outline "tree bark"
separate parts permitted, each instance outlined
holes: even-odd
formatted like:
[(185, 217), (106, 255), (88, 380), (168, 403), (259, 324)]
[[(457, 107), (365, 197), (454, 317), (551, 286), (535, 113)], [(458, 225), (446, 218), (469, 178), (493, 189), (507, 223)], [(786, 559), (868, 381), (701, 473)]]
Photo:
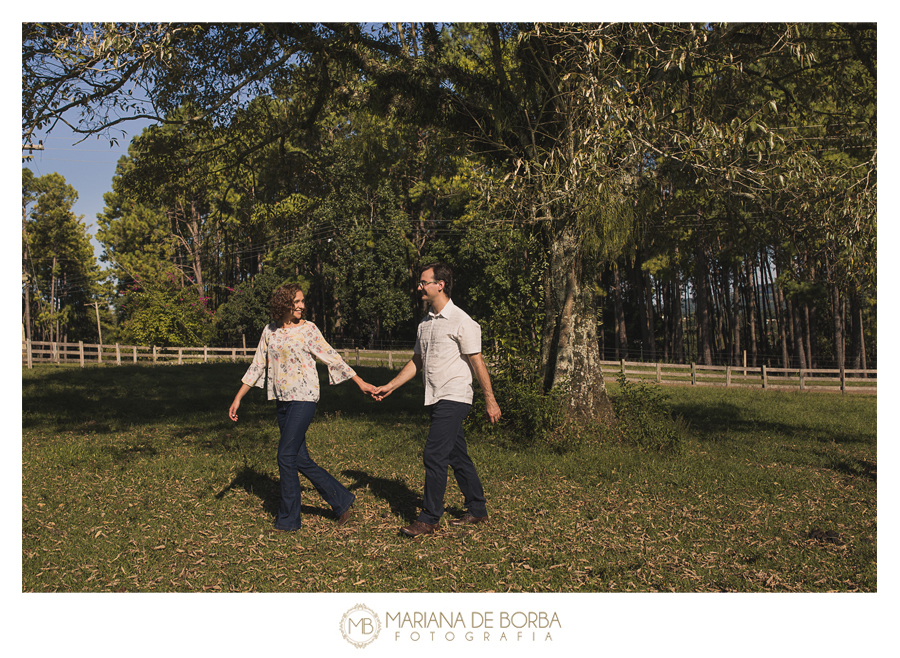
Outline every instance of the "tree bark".
[(843, 322), (841, 310), (841, 304), (840, 291), (837, 284), (832, 285), (832, 321), (834, 332), (835, 357), (838, 369), (845, 366), (844, 341)]
[(854, 289), (849, 295), (851, 324), (851, 343), (853, 350), (852, 369), (865, 369), (865, 360), (864, 329), (862, 319), (862, 306), (858, 289)]
[(739, 269), (739, 265), (735, 264), (733, 270), (733, 282), (731, 290), (732, 300), (731, 320), (732, 336), (732, 365), (737, 366), (741, 365), (741, 333), (740, 310), (740, 302), (741, 296), (739, 290), (739, 284), (740, 278)]
[(650, 341), (649, 326), (647, 308), (647, 303), (643, 278), (641, 271), (638, 257), (636, 255), (631, 270), (631, 277), (635, 292), (635, 301), (638, 307), (638, 312), (641, 335), (640, 361), (646, 360), (649, 353)]
[[(768, 255), (768, 251), (764, 249), (760, 263), (761, 285), (761, 291), (762, 303), (760, 307), (761, 313), (760, 320), (763, 338), (763, 350), (767, 356), (773, 351), (775, 342), (773, 339), (770, 326), (771, 312), (776, 303), (774, 299), (774, 286), (772, 282)], [(770, 301), (770, 290), (772, 293), (772, 301)]]
[(758, 310), (754, 272), (753, 261), (749, 258), (745, 262), (745, 273), (744, 277), (745, 293), (745, 297), (747, 301), (747, 307), (746, 316), (748, 323), (750, 346), (750, 364), (753, 368), (757, 366), (758, 343), (757, 336), (757, 322)]
[(683, 324), (683, 308), (681, 300), (682, 292), (679, 279), (679, 275), (676, 270), (676, 275), (674, 281), (673, 299), (675, 306), (673, 314), (675, 342), (674, 345), (674, 352), (677, 362), (684, 363), (685, 359), (684, 329)]
[(801, 319), (801, 305), (798, 299), (787, 300), (788, 310), (793, 326), (794, 349), (798, 359), (800, 369), (806, 369), (807, 365), (806, 352), (803, 338), (804, 334)]
[(696, 295), (696, 318), (698, 330), (698, 361), (704, 365), (712, 365), (711, 325), (710, 308), (709, 300), (710, 294), (708, 263), (705, 253), (702, 248), (697, 251), (695, 267)]
[(626, 326), (623, 305), (623, 293), (621, 280), (617, 263), (613, 263), (612, 268), (614, 296), (615, 325), (616, 341), (616, 360), (627, 359), (627, 343)]
[(655, 326), (655, 319), (653, 299), (654, 294), (651, 276), (649, 273), (644, 273), (644, 285), (646, 300), (646, 314), (647, 324), (648, 342), (650, 361), (657, 362), (656, 342), (654, 324)]
[(773, 285), (773, 294), (775, 303), (776, 319), (778, 326), (779, 339), (782, 353), (782, 367), (786, 368), (790, 367), (789, 348), (789, 321), (787, 317), (787, 310), (784, 303), (784, 298), (782, 293), (778, 287)]
[[(51, 315), (48, 319), (49, 328), (50, 342), (54, 342), (54, 331), (53, 314), (55, 314), (56, 306), (56, 272), (57, 258), (55, 255), (53, 258), (51, 280), (50, 304), (49, 306)], [(57, 330), (57, 342), (58, 340), (58, 328)]]
[(567, 412), (570, 417), (594, 420), (607, 424), (613, 422), (614, 416), (601, 371), (599, 348), (597, 338), (597, 308), (593, 287), (589, 279), (585, 280), (580, 249), (580, 240), (573, 227), (567, 226), (551, 236), (549, 268), (545, 298), (545, 317), (542, 340), (542, 366), (545, 391), (564, 385), (567, 390)]

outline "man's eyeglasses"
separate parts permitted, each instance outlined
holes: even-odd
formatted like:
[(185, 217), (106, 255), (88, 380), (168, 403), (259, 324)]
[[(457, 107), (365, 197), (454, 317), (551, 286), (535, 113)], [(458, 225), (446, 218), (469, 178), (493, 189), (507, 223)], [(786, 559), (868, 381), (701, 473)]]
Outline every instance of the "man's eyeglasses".
[(424, 287), (429, 284), (436, 283), (439, 281), (431, 280), (433, 281), (419, 281), (418, 286), (420, 288), (424, 288)]

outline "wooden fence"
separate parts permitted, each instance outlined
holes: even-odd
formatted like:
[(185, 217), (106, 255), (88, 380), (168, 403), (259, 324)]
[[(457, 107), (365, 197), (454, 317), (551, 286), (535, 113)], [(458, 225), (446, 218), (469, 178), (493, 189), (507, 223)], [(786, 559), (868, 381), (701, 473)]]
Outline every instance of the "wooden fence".
[[(122, 365), (143, 363), (168, 364), (202, 363), (225, 360), (233, 361), (251, 361), (257, 347), (216, 348), (212, 347), (171, 347), (120, 345), (102, 345), (79, 342), (75, 343), (27, 341), (23, 342), (23, 365), (31, 369), (35, 363), (79, 365), (83, 367), (90, 365)], [(342, 356), (350, 365), (385, 366), (391, 368), (405, 364), (412, 356), (412, 350), (379, 350), (339, 349)]]
[(781, 368), (733, 366), (708, 366), (693, 364), (672, 364), (617, 361), (601, 361), (601, 366), (605, 372), (618, 374), (624, 372), (628, 382), (653, 382), (669, 385), (714, 386), (756, 388), (775, 390), (827, 391), (846, 393), (877, 393), (877, 370), (815, 369)]
[[(877, 370), (811, 369), (728, 366), (632, 362), (624, 361), (600, 361), (607, 380), (623, 372), (629, 382), (653, 382), (668, 385), (714, 386), (756, 388), (772, 390), (828, 391), (846, 393), (877, 393)], [(209, 362), (219, 360), (250, 361), (256, 348), (170, 347), (68, 343), (23, 341), (23, 364), (32, 369), (34, 363), (94, 365), (117, 365), (142, 363), (175, 364)], [(341, 356), (351, 365), (400, 368), (412, 357), (412, 350), (378, 350), (340, 349)]]

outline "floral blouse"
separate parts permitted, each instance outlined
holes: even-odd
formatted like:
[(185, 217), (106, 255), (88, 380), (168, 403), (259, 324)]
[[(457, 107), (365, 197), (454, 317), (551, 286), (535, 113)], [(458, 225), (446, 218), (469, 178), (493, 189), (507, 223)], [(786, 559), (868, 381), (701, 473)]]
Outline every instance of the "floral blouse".
[(276, 328), (276, 323), (268, 324), (264, 329), (253, 361), (242, 379), (243, 384), (263, 388), (263, 382), (267, 381), (268, 400), (318, 402), (320, 394), (319, 379), (316, 367), (316, 357), (328, 366), (330, 384), (335, 385), (352, 378), (356, 373), (326, 341), (318, 328), (312, 322), (306, 321), (298, 326)]

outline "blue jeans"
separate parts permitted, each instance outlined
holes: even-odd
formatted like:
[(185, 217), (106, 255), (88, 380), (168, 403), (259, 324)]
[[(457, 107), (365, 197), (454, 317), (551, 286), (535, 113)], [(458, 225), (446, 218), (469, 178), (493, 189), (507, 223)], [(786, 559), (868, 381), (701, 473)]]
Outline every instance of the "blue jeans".
[(306, 432), (313, 419), (316, 409), (316, 402), (292, 401), (277, 401), (276, 412), (281, 434), (277, 456), (281, 487), (281, 502), (275, 525), (278, 530), (293, 531), (301, 527), (301, 490), (298, 472), (303, 474), (331, 507), (338, 517), (349, 508), (355, 500), (355, 496), (345, 487), (326, 471), (315, 463), (310, 456), (306, 444)]
[(487, 516), (485, 494), (475, 467), (468, 454), (463, 429), (463, 421), (471, 409), (471, 405), (454, 401), (442, 400), (430, 407), (431, 424), (423, 455), (425, 469), (424, 506), (417, 520), (436, 525), (444, 511), (444, 497), (448, 479), (447, 468), (451, 465), (458, 485), (464, 497), (464, 503), (469, 515), (480, 517)]

